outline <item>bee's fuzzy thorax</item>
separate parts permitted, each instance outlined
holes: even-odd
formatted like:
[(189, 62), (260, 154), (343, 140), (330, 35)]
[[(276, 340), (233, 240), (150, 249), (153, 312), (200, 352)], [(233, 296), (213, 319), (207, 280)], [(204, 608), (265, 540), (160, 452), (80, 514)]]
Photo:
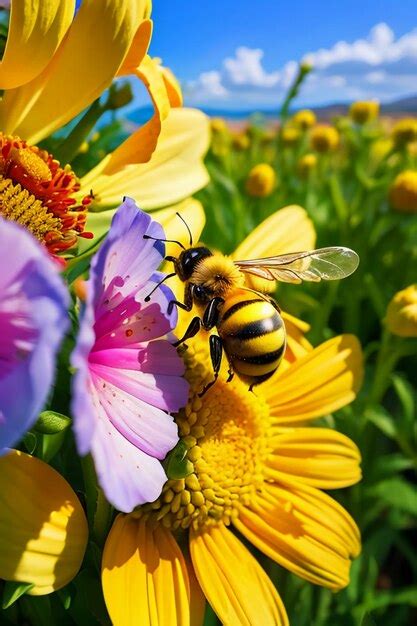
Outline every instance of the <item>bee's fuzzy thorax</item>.
[(223, 255), (216, 254), (201, 261), (197, 266), (192, 277), (192, 282), (213, 289), (219, 295), (234, 287), (239, 287), (244, 285), (244, 277), (230, 257), (223, 256)]

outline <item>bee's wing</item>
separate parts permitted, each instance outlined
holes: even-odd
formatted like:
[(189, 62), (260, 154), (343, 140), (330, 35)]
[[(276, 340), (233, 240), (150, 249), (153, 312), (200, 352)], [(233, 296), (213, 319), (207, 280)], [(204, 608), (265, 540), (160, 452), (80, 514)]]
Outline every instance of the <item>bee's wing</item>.
[(327, 247), (311, 251), (294, 253), (259, 259), (234, 261), (241, 271), (269, 280), (276, 280), (289, 283), (300, 283), (304, 281), (318, 282), (322, 280), (337, 280), (345, 278), (355, 271), (359, 263), (359, 257), (353, 250), (343, 247)]

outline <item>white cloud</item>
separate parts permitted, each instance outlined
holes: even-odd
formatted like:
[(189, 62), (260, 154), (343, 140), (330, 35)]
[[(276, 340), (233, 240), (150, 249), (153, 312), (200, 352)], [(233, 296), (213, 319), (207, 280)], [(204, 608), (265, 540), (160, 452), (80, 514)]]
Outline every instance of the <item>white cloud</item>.
[(280, 79), (280, 72), (267, 73), (262, 66), (262, 59), (265, 53), (260, 49), (252, 49), (242, 46), (237, 49), (235, 58), (226, 58), (223, 63), (226, 79), (235, 85), (243, 85), (259, 87), (271, 87), (277, 84)]
[[(315, 104), (328, 101), (340, 101), (355, 98), (378, 99), (390, 99), (407, 95), (417, 90), (416, 80), (417, 72), (417, 28), (396, 39), (391, 27), (384, 23), (379, 23), (372, 28), (366, 37), (351, 42), (339, 41), (332, 46), (308, 53), (303, 59), (313, 64), (314, 71), (303, 85), (300, 102)], [(267, 71), (264, 66), (264, 50), (241, 46), (235, 52), (235, 56), (226, 58), (219, 69), (202, 73), (189, 87), (189, 102), (198, 104), (230, 102), (243, 106), (277, 106), (297, 74), (298, 62), (291, 60), (282, 67)]]

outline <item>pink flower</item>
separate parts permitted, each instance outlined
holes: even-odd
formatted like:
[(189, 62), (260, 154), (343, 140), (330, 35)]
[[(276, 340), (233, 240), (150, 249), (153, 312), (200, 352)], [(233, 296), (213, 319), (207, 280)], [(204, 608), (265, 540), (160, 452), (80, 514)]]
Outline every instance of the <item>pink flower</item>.
[(177, 427), (169, 412), (176, 412), (187, 403), (188, 386), (183, 377), (184, 366), (175, 349), (165, 336), (176, 326), (176, 313), (167, 314), (167, 305), (174, 296), (168, 287), (161, 285), (154, 293), (150, 302), (145, 302), (145, 298), (162, 276), (157, 270), (164, 256), (163, 243), (142, 238), (146, 234), (163, 240), (164, 234), (162, 227), (139, 209), (131, 199), (125, 199), (114, 218), (106, 240), (92, 260), (86, 305), (83, 313), (77, 344), (72, 356), (72, 364), (77, 370), (74, 377), (72, 406), (77, 447), (81, 456), (91, 452), (100, 484), (107, 498), (118, 510), (129, 512), (136, 506), (157, 499), (167, 478), (160, 462), (178, 441)]

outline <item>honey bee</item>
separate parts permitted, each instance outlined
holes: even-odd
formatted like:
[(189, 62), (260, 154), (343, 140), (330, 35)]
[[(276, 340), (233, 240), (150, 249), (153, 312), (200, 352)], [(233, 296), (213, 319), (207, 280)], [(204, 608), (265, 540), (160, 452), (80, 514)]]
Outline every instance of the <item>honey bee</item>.
[(173, 345), (179, 346), (203, 329), (209, 331), (215, 328), (218, 332), (209, 336), (210, 353), (214, 374), (213, 380), (208, 383), (199, 395), (203, 395), (217, 381), (224, 351), (227, 357), (229, 365), (228, 383), (236, 373), (242, 381), (249, 383), (249, 390), (268, 379), (276, 372), (284, 355), (286, 347), (286, 331), (278, 304), (268, 295), (245, 287), (245, 273), (263, 279), (298, 284), (304, 281), (338, 280), (347, 277), (355, 271), (359, 262), (359, 257), (353, 250), (343, 247), (328, 247), (309, 251), (293, 253), (258, 259), (236, 261), (204, 246), (193, 247), (191, 233), (185, 221), (190, 236), (190, 246), (187, 250), (179, 241), (162, 240), (178, 244), (183, 249), (178, 257), (168, 256), (164, 258), (174, 263), (174, 272), (165, 276), (163, 280), (176, 275), (185, 283), (184, 301), (172, 300), (168, 306), (168, 314), (176, 306), (189, 312), (195, 307), (197, 314), (191, 321), (183, 337)]

